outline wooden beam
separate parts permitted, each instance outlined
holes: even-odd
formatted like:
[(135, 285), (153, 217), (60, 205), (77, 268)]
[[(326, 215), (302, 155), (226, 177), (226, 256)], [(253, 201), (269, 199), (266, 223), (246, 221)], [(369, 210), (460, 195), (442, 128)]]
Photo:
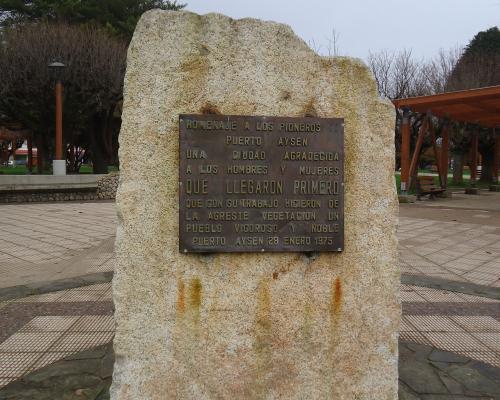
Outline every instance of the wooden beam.
[[(483, 121), (487, 122), (496, 120), (500, 120), (500, 114), (498, 113), (496, 114), (484, 112), (469, 112), (463, 113), (465, 112), (459, 113), (450, 112), (445, 114), (451, 119), (464, 120), (471, 121)], [(436, 114), (432, 113), (435, 115), (438, 115)]]
[(479, 101), (480, 102), (476, 102), (467, 104), (467, 106), (474, 108), (479, 109), (485, 112), (495, 114), (500, 114), (500, 107), (498, 107), (494, 105), (487, 104)]
[(400, 186), (401, 192), (406, 192), (409, 190), (410, 176), (410, 133), (409, 114), (408, 110), (404, 110), (401, 128), (401, 181)]
[(429, 128), (428, 128), (431, 138), (431, 143), (432, 145), (435, 158), (436, 164), (438, 171), (438, 175), (440, 183), (441, 188), (443, 188), (441, 169), (441, 164), (439, 155), (437, 149), (436, 138), (434, 126), (434, 125), (430, 116), (429, 119)]
[(414, 174), (416, 170), (421, 149), (426, 131), (428, 130), (428, 121), (429, 117), (425, 116), (420, 127), (418, 134), (417, 140), (413, 154), (410, 166), (408, 182), (408, 188), (411, 184), (411, 179)]
[(449, 152), (449, 131), (451, 125), (449, 121), (446, 121), (443, 127), (441, 135), (442, 135), (441, 150), (441, 183), (443, 188), (447, 187), (448, 174)]
[(500, 86), (494, 86), (490, 87), (444, 93), (435, 95), (414, 97), (410, 98), (393, 100), (393, 104), (398, 108), (407, 107), (413, 110), (413, 107), (422, 106), (428, 109), (437, 106), (456, 104), (468, 102), (480, 102), (491, 99), (500, 98)]
[(474, 128), (474, 130), (472, 134), (471, 143), (471, 150), (472, 152), (471, 157), (471, 161), (469, 166), (470, 170), (470, 180), (471, 186), (475, 186), (477, 178), (477, 165), (478, 145), (478, 141), (479, 137), (478, 132), (478, 128)]
[(500, 131), (493, 129), (495, 143), (494, 147), (493, 168), (493, 181), (494, 183), (498, 183), (499, 168), (500, 160)]

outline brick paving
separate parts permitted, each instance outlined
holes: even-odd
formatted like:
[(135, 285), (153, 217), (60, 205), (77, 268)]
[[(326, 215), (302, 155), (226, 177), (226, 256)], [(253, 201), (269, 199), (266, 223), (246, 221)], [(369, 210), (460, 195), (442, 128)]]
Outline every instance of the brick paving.
[[(114, 266), (113, 247), (116, 219), (113, 202), (95, 203), (68, 203), (1, 205), (0, 256), (0, 288), (24, 283), (72, 277), (100, 271), (112, 271)], [(110, 283), (89, 286), (21, 298), (0, 303), (0, 387), (79, 351), (87, 350), (111, 341), (114, 333), (113, 313)], [(500, 288), (500, 213), (495, 210), (486, 211), (473, 208), (450, 209), (450, 200), (440, 208), (437, 201), (403, 208), (399, 228), (401, 270), (404, 274)], [(498, 299), (461, 293), (459, 290), (440, 290), (414, 285), (402, 284), (401, 292), (403, 314), (400, 338), (404, 342), (450, 352), (469, 360), (482, 362), (494, 368), (500, 366), (500, 303)], [(497, 202), (500, 197), (490, 197)]]

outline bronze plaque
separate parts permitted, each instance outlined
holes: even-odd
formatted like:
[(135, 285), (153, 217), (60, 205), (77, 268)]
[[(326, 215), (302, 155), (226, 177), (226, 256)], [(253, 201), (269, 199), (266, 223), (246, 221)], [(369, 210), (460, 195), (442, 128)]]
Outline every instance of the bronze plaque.
[(179, 244), (181, 252), (282, 252), (343, 251), (344, 191), (344, 119), (334, 118), (308, 118), (213, 115), (180, 115), (180, 160), (179, 183), (180, 202), (179, 223)]

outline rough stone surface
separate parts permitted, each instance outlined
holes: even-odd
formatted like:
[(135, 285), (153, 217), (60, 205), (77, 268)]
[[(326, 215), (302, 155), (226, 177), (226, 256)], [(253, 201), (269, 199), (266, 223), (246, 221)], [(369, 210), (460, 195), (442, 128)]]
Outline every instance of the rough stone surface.
[(119, 172), (112, 172), (97, 180), (97, 189), (96, 194), (97, 198), (102, 200), (105, 199), (115, 199), (117, 189), (119, 180)]
[(98, 198), (95, 191), (80, 191), (42, 192), (38, 191), (30, 192), (8, 192), (0, 193), (0, 203), (22, 203), (41, 202), (64, 201), (84, 201), (97, 200)]
[(473, 187), (467, 187), (469, 188), (465, 188), (465, 194), (476, 195), (480, 194), (479, 188)]
[[(375, 83), (366, 66), (354, 59), (319, 57), (285, 25), (251, 19), (235, 20), (216, 14), (201, 16), (186, 12), (150, 11), (142, 16), (129, 48), (122, 129), (120, 136), (120, 184), (117, 195), (119, 222), (116, 245), (117, 267), (113, 284), (117, 326), (115, 345), (116, 358), (111, 395), (113, 399), (310, 399), (397, 399), (397, 336), (400, 312), (396, 241), (397, 199), (394, 182), (393, 106), (377, 97)], [(182, 255), (178, 250), (178, 115), (182, 113), (212, 113), (253, 115), (345, 117), (345, 250), (342, 254), (322, 253), (314, 257), (299, 253)]]

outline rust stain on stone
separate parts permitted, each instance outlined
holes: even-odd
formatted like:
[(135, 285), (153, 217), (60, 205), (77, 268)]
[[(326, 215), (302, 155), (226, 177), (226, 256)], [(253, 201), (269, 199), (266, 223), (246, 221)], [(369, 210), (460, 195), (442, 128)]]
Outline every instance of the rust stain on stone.
[(338, 382), (336, 382), (334, 373), (336, 364), (338, 360), (337, 350), (340, 342), (339, 331), (339, 323), (342, 305), (342, 283), (340, 277), (336, 277), (336, 279), (331, 282), (330, 307), (330, 326), (329, 351), (331, 363), (329, 367), (331, 370), (329, 377), (330, 382), (328, 386), (330, 392), (328, 398), (339, 398), (338, 387)]
[(185, 310), (185, 286), (184, 282), (182, 278), (178, 279), (177, 292), (177, 297), (176, 308), (178, 313), (183, 314)]
[(304, 309), (303, 320), (303, 327), (302, 331), (303, 335), (304, 343), (306, 350), (310, 349), (312, 333), (313, 325), (313, 310), (310, 303), (308, 301), (305, 305)]
[(254, 398), (265, 398), (268, 392), (269, 376), (272, 369), (272, 346), (271, 299), (268, 279), (264, 279), (260, 283), (258, 287), (254, 345), (254, 349), (256, 356), (256, 369), (253, 384), (250, 390), (254, 393)]
[(200, 112), (203, 114), (213, 114), (220, 115), (221, 113), (215, 105), (209, 102), (207, 102), (201, 107)]
[(201, 305), (202, 287), (201, 282), (199, 278), (193, 278), (190, 283), (189, 298), (189, 304), (190, 308), (198, 311)]
[(206, 60), (205, 60), (201, 58), (193, 58), (189, 60), (182, 63), (180, 68), (182, 72), (203, 71), (206, 69)]
[(309, 102), (304, 105), (303, 112), (305, 117), (318, 117), (317, 112), (314, 106), (314, 105), (312, 98)]
[(342, 286), (341, 281), (339, 277), (337, 277), (335, 281), (335, 285), (333, 303), (333, 310), (335, 315), (339, 314), (341, 310), (342, 300)]
[(259, 285), (257, 310), (256, 327), (256, 344), (258, 349), (269, 346), (271, 323), (270, 315), (271, 311), (271, 299), (269, 291), (269, 285), (267, 280), (263, 280)]
[(277, 272), (273, 272), (273, 275), (272, 276), (275, 281), (278, 277), (279, 275), (279, 273)]

